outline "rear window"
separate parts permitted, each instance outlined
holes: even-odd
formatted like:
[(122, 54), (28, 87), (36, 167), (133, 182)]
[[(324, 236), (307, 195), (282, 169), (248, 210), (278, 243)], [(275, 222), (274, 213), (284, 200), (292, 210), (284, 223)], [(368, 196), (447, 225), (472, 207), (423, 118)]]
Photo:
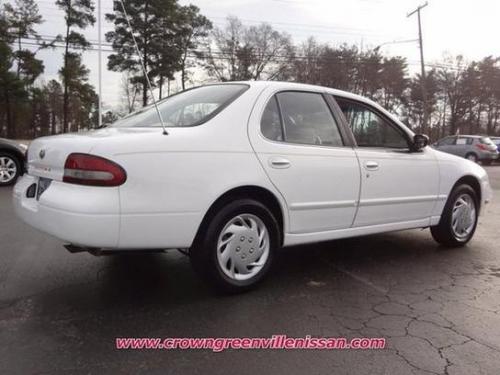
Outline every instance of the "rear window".
[[(221, 85), (209, 85), (187, 90), (169, 97), (157, 104), (164, 123), (166, 127), (188, 127), (202, 124), (220, 112), (246, 90), (250, 86), (242, 84), (225, 84)], [(133, 113), (114, 123), (112, 127), (161, 127), (160, 121), (155, 106), (151, 105)]]
[(488, 137), (482, 137), (478, 140), (483, 144), (494, 145), (493, 141)]

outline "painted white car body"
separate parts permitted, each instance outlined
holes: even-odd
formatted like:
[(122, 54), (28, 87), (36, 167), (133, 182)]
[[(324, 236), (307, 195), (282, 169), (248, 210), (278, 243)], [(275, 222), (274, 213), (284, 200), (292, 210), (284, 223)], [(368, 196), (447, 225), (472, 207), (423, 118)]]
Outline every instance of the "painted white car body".
[[(16, 213), (28, 224), (75, 246), (110, 249), (144, 249), (189, 248), (207, 212), (220, 197), (236, 189), (257, 189), (271, 194), (279, 205), (284, 246), (390, 231), (431, 226), (438, 223), (449, 193), (458, 180), (466, 176), (476, 182), (480, 189), (481, 203), (489, 202), (491, 191), (485, 170), (472, 162), (426, 147), (420, 152), (395, 153), (385, 149), (304, 145), (270, 141), (261, 134), (260, 121), (266, 104), (275, 93), (285, 90), (295, 90), (325, 93), (356, 100), (381, 111), (409, 135), (413, 133), (381, 107), (367, 99), (348, 93), (323, 87), (279, 82), (245, 82), (250, 88), (209, 121), (199, 126), (168, 128), (169, 135), (162, 135), (160, 128), (106, 128), (86, 133), (44, 137), (32, 141), (28, 153), (28, 172), (16, 184), (13, 194)], [(86, 153), (103, 157), (118, 163), (127, 172), (127, 181), (119, 187), (102, 187), (84, 186), (62, 182), (65, 161), (69, 153)], [(53, 179), (49, 188), (37, 199), (26, 197), (26, 190), (41, 177)], [(367, 170), (365, 165), (373, 161), (378, 163), (378, 170)], [(42, 149), (46, 155), (43, 161), (39, 156)]]

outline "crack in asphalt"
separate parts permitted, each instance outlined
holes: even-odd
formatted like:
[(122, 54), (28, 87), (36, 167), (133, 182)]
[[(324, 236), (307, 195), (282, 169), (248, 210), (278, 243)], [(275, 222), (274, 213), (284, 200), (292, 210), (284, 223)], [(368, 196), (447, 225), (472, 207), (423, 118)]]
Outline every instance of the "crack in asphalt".
[[(451, 272), (445, 274), (452, 280), (447, 284), (442, 284), (435, 287), (423, 289), (419, 294), (426, 297), (424, 301), (430, 301), (440, 306), (438, 311), (419, 311), (414, 307), (421, 302), (410, 303), (404, 298), (392, 296), (392, 285), (386, 288), (379, 286), (368, 278), (350, 271), (343, 266), (333, 265), (334, 268), (384, 296), (386, 301), (371, 305), (371, 309), (376, 315), (362, 322), (363, 328), (376, 328), (381, 335), (389, 338), (408, 337), (423, 340), (434, 350), (445, 363), (441, 371), (433, 371), (425, 368), (409, 359), (403, 351), (397, 348), (389, 348), (398, 356), (414, 369), (435, 374), (449, 374), (449, 368), (457, 363), (451, 361), (444, 351), (471, 342), (481, 345), (495, 352), (500, 353), (500, 348), (473, 337), (458, 329), (454, 323), (446, 318), (441, 312), (447, 302), (456, 302), (480, 311), (498, 314), (499, 310), (486, 309), (469, 303), (465, 300), (458, 298), (447, 298), (447, 296), (441, 296), (442, 300), (436, 300), (436, 296), (429, 293), (442, 291), (448, 294), (449, 292), (446, 288), (462, 287), (470, 289), (476, 293), (471, 297), (475, 301), (492, 290), (498, 289), (498, 285), (480, 289), (463, 285), (457, 282), (458, 278), (472, 276), (487, 276), (491, 274), (487, 272)], [(463, 341), (440, 346), (435, 345), (427, 336), (410, 332), (410, 325), (415, 322), (422, 322), (433, 325), (442, 330), (448, 330), (458, 336), (463, 337)], [(404, 328), (404, 334), (387, 334), (388, 328), (372, 326), (369, 324), (382, 316), (396, 318), (400, 317), (408, 319)], [(430, 314), (436, 315), (446, 323), (440, 324), (434, 320), (425, 319)], [(381, 307), (390, 303), (398, 312), (388, 312)], [(354, 330), (361, 333), (364, 329)]]

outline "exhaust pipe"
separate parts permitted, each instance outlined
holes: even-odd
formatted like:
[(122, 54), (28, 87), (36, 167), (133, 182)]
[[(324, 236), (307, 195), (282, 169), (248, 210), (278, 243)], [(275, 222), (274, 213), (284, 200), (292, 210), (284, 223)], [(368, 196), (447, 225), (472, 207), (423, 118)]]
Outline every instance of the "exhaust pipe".
[(141, 253), (139, 254), (150, 253), (162, 253), (167, 252), (167, 249), (146, 249), (148, 250), (140, 249), (133, 249), (117, 250), (98, 248), (87, 247), (79, 246), (71, 244), (65, 244), (64, 247), (71, 253), (76, 253), (87, 252), (95, 256), (113, 255), (120, 254), (134, 254)]

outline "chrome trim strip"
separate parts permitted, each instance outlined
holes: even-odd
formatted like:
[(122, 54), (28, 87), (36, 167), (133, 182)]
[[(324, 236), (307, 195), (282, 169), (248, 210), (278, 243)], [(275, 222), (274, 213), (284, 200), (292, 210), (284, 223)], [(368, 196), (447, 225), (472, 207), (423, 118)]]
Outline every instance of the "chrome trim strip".
[(400, 204), (415, 203), (435, 201), (443, 198), (433, 195), (429, 196), (405, 197), (391, 198), (387, 198), (371, 199), (361, 200), (359, 204), (360, 207), (371, 206), (383, 205)]
[(293, 211), (303, 210), (320, 209), (355, 207), (356, 205), (356, 200), (350, 200), (348, 201), (315, 202), (297, 203), (292, 204), (288, 207)]

